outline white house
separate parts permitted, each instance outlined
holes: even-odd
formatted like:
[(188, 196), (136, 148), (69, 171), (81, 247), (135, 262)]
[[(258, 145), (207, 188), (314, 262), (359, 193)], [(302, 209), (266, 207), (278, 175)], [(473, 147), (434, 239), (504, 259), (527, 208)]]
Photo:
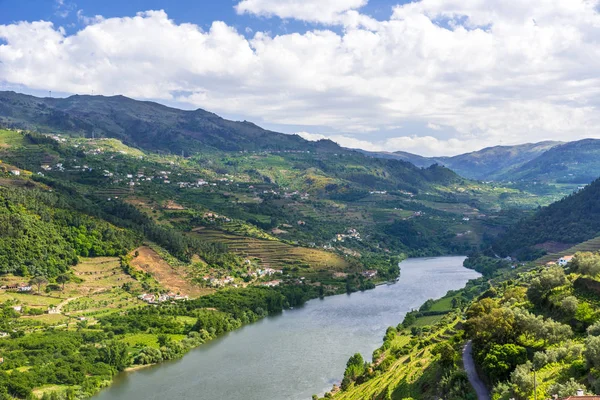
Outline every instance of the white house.
[(565, 256), (559, 259), (558, 261), (558, 265), (562, 267), (564, 267), (566, 266), (573, 260), (574, 256), (570, 255), (572, 256)]

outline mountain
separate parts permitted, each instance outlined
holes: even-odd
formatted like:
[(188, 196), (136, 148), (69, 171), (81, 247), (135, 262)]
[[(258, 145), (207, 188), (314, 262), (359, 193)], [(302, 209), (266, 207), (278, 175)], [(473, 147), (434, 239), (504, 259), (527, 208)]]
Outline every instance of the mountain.
[[(513, 171), (531, 162), (548, 151), (561, 144), (561, 142), (546, 141), (544, 142), (511, 146), (495, 146), (473, 152), (450, 157), (426, 157), (402, 151), (392, 152), (373, 152), (358, 150), (371, 157), (401, 160), (410, 162), (419, 167), (426, 168), (434, 164), (442, 165), (469, 179), (486, 180), (514, 180)], [(527, 176), (529, 169), (525, 168), (520, 172), (520, 176)], [(535, 174), (531, 171), (529, 178), (535, 178)]]
[(342, 151), (338, 145), (330, 141), (309, 142), (297, 135), (290, 135), (265, 130), (248, 121), (238, 122), (224, 119), (215, 114), (203, 110), (185, 111), (146, 101), (138, 101), (122, 96), (97, 96), (77, 95), (66, 98), (42, 98), (6, 91), (0, 93), (0, 123), (8, 126), (54, 133), (61, 133), (89, 137), (107, 137), (119, 139), (127, 144), (153, 151), (190, 152), (213, 149), (233, 151), (271, 150)]
[(600, 178), (584, 189), (538, 211), (534, 215), (519, 222), (515, 225), (504, 235), (494, 243), (493, 250), (500, 255), (515, 255), (523, 259), (534, 259), (541, 255), (547, 245), (566, 247), (594, 238), (600, 233)]
[(473, 179), (488, 180), (495, 180), (500, 177), (507, 180), (512, 180), (511, 175), (511, 171), (533, 160), (559, 144), (560, 142), (547, 141), (538, 143), (512, 146), (498, 146), (486, 148), (478, 151), (451, 157), (443, 157), (438, 159), (442, 164), (453, 170), (462, 176)]
[(586, 139), (567, 143), (549, 141), (511, 146), (497, 146), (451, 157), (439, 157), (429, 158), (401, 151), (395, 152), (375, 152), (361, 151), (365, 156), (406, 161), (423, 168), (436, 164), (442, 165), (462, 176), (471, 179), (501, 181), (519, 181), (551, 183), (586, 184), (591, 182), (600, 176), (600, 140), (594, 139)]
[(423, 168), (427, 168), (435, 164), (439, 164), (443, 163), (438, 159), (425, 157), (407, 152), (400, 151), (394, 152), (374, 152), (358, 149), (353, 149), (359, 152), (370, 157), (377, 158), (399, 160), (411, 163), (418, 167)]
[(553, 146), (533, 159), (517, 167), (495, 176), (501, 180), (517, 180), (554, 182), (561, 183), (588, 183), (594, 180), (600, 176), (600, 140), (594, 139), (586, 139), (578, 141)]

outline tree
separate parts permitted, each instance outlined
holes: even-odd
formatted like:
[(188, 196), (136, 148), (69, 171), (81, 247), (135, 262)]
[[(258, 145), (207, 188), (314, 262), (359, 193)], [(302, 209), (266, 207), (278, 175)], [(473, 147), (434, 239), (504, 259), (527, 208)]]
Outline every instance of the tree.
[(580, 389), (586, 391), (585, 386), (576, 381), (572, 378), (563, 384), (559, 383), (554, 384), (550, 387), (549, 392), (551, 394), (556, 394), (560, 398), (566, 398), (570, 396), (575, 396)]
[(579, 304), (579, 302), (577, 298), (573, 296), (566, 296), (562, 301), (560, 305), (560, 308), (562, 312), (565, 316), (569, 318), (573, 318), (575, 315), (577, 311)]
[(596, 368), (600, 367), (600, 336), (589, 336), (585, 341), (585, 345), (584, 356), (587, 362), (590, 367), (596, 367)]
[(60, 284), (62, 284), (62, 289), (64, 292), (65, 286), (65, 284), (70, 281), (70, 276), (66, 274), (61, 274), (56, 278), (56, 282)]
[(563, 268), (556, 266), (543, 270), (538, 277), (532, 280), (527, 293), (528, 298), (535, 304), (539, 304), (547, 298), (552, 289), (564, 285), (567, 281)]
[(129, 366), (131, 361), (129, 355), (127, 345), (121, 342), (117, 341), (111, 341), (99, 350), (99, 357), (101, 361), (113, 367), (118, 371), (122, 371)]
[(511, 382), (514, 386), (514, 392), (522, 398), (528, 398), (532, 393), (534, 389), (534, 382), (532, 370), (532, 363), (528, 361), (524, 364), (519, 365), (515, 369), (511, 374)]
[(450, 367), (454, 366), (455, 361), (456, 357), (456, 352), (454, 348), (447, 342), (439, 342), (433, 349), (431, 354), (440, 356), (440, 362), (442, 366), (446, 367)]
[(48, 280), (43, 276), (36, 276), (30, 280), (29, 284), (32, 286), (36, 286), (38, 294), (40, 293), (41, 287), (43, 285), (48, 283)]
[(347, 363), (347, 367), (344, 374), (344, 378), (342, 381), (342, 389), (344, 390), (348, 387), (351, 382), (356, 380), (360, 376), (364, 373), (365, 369), (365, 365), (363, 357), (360, 353), (356, 353), (351, 357)]
[(590, 252), (584, 252), (582, 253), (577, 253), (572, 261), (573, 269), (581, 273), (592, 277), (596, 277), (600, 272), (600, 255), (595, 254)]
[(489, 377), (494, 381), (499, 381), (507, 379), (511, 371), (518, 365), (523, 363), (527, 360), (526, 349), (523, 347), (513, 344), (506, 344), (502, 345), (493, 345), (486, 355), (483, 361), (483, 368)]
[(165, 334), (160, 334), (157, 336), (157, 340), (160, 347), (165, 347), (169, 346), (172, 342), (172, 341), (171, 337)]

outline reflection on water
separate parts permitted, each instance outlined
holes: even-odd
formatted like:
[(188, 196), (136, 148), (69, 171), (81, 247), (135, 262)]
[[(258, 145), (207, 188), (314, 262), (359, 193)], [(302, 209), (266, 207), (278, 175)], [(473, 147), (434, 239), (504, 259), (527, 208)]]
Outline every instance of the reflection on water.
[(428, 299), (442, 297), (447, 291), (462, 288), (469, 279), (477, 278), (480, 274), (462, 267), (463, 257), (439, 257), (407, 260), (401, 263), (401, 279), (393, 285), (383, 285), (369, 291), (314, 300), (301, 307), (247, 326), (188, 353), (183, 359), (120, 376), (111, 387), (96, 396), (96, 400), (126, 399), (131, 400), (237, 399), (252, 400), (309, 400), (312, 394), (321, 394), (341, 379), (348, 357), (357, 352), (362, 353), (365, 359), (370, 359), (373, 351), (380, 346), (387, 327), (396, 325), (403, 320), (405, 313), (418, 307)]

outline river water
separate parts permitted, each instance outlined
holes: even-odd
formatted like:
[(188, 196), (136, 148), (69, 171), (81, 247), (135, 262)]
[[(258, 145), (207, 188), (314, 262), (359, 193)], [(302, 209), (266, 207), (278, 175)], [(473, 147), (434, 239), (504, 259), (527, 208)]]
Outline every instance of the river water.
[(437, 257), (405, 260), (401, 264), (401, 277), (397, 283), (379, 286), (375, 289), (348, 295), (340, 295), (310, 301), (304, 306), (254, 323), (191, 351), (181, 359), (119, 376), (111, 387), (96, 395), (95, 400), (125, 399), (130, 400), (238, 399), (249, 400), (310, 400), (312, 394), (322, 394), (341, 380), (348, 357), (359, 351), (366, 360), (370, 360), (372, 352), (381, 345), (387, 327), (399, 324), (407, 312), (418, 307), (428, 299), (441, 297), (451, 290), (462, 288), (468, 280), (479, 277), (479, 273), (462, 267), (463, 257)]

